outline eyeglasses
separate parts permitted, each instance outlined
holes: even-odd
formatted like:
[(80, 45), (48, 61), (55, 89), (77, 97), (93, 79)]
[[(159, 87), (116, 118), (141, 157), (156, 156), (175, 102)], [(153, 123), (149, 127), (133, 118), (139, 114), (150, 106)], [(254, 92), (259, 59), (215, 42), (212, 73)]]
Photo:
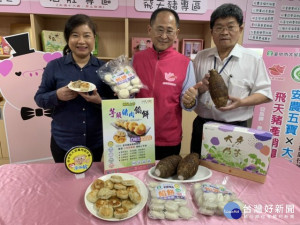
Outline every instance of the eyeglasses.
[(213, 27), (213, 32), (217, 34), (218, 34), (224, 31), (225, 28), (228, 32), (234, 32), (238, 30), (236, 29), (240, 27), (236, 25), (235, 26), (233, 25), (229, 26), (219, 26)]
[(163, 36), (163, 34), (166, 34), (167, 37), (172, 37), (176, 34), (176, 30), (167, 30), (165, 31), (164, 29), (160, 28), (156, 28), (155, 30), (154, 28), (155, 35), (159, 36)]

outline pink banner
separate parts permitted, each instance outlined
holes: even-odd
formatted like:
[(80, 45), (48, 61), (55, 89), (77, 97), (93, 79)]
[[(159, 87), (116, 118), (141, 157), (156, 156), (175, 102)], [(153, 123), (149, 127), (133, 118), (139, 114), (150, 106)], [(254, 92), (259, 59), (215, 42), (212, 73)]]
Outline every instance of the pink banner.
[(300, 48), (288, 48), (270, 47), (264, 49), (263, 57), (272, 83), (273, 102), (261, 105), (255, 107), (252, 125), (253, 128), (269, 131), (273, 134), (272, 145), (272, 153), (271, 157), (282, 157), (286, 159), (300, 167), (300, 130), (299, 126), (300, 122)]

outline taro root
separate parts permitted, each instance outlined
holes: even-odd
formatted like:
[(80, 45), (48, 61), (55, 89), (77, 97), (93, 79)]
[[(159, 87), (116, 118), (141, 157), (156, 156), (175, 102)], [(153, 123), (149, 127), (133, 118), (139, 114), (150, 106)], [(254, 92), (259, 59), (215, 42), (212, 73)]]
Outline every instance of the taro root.
[(177, 170), (177, 175), (179, 180), (184, 180), (188, 179), (192, 177), (197, 173), (199, 164), (199, 154), (197, 153), (193, 153), (189, 154), (182, 159), (178, 165)]
[(155, 175), (162, 178), (166, 178), (176, 174), (177, 167), (182, 158), (180, 155), (173, 155), (164, 158), (160, 160), (156, 166), (155, 171), (154, 170)]
[(213, 69), (209, 71), (210, 75), (209, 82), (209, 90), (212, 100), (217, 108), (224, 107), (227, 105), (228, 97), (228, 89), (221, 75), (214, 69)]

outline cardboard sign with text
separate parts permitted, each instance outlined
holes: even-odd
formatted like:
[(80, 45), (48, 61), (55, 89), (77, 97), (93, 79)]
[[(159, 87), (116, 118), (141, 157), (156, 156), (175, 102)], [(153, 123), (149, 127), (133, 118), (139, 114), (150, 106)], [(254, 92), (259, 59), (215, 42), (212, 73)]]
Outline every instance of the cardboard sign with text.
[(154, 102), (153, 98), (142, 98), (138, 99), (128, 99), (106, 100), (102, 101), (103, 136), (104, 156), (104, 174), (122, 172), (127, 172), (139, 170), (148, 169), (155, 165), (155, 152), (154, 119)]

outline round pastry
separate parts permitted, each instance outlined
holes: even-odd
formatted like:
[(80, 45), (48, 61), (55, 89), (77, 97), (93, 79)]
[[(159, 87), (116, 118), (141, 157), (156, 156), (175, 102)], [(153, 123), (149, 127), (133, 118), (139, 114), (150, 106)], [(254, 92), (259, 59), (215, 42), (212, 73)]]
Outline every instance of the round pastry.
[(140, 136), (145, 134), (146, 130), (146, 126), (142, 123), (140, 124), (139, 125), (135, 127), (134, 132), (136, 134)]
[(139, 125), (138, 124), (137, 122), (130, 122), (128, 126), (128, 130), (132, 132), (134, 132), (135, 127)]
[(93, 190), (87, 194), (87, 197), (86, 197), (89, 202), (95, 203), (98, 199), (98, 195), (97, 195), (99, 190), (97, 189), (95, 189)]
[(137, 204), (141, 202), (141, 196), (139, 192), (137, 191), (129, 191), (129, 194), (128, 195), (130, 199), (133, 203)]
[(111, 189), (113, 189), (114, 185), (112, 181), (110, 180), (106, 180), (104, 183), (104, 187)]
[(127, 199), (126, 200), (122, 200), (122, 207), (127, 208), (129, 210), (133, 209), (136, 205), (131, 201)]
[(116, 195), (116, 191), (114, 190), (112, 190), (108, 188), (104, 187), (105, 188), (100, 189), (98, 193), (98, 197), (102, 199), (109, 199), (111, 197)]
[(123, 180), (122, 183), (124, 186), (133, 186), (135, 183), (135, 181), (133, 180)]
[(116, 120), (115, 123), (115, 125), (121, 127), (123, 125), (123, 121), (121, 120)]
[[(132, 186), (128, 186), (127, 189), (128, 193), (130, 191), (138, 191), (137, 187), (134, 185)], [(125, 186), (126, 186), (126, 185), (125, 184)]]
[(108, 204), (112, 206), (114, 208), (120, 207), (122, 204), (121, 200), (117, 197), (112, 197), (108, 200)]
[(124, 88), (126, 89), (121, 89), (118, 93), (118, 97), (121, 99), (125, 99), (129, 98), (130, 94), (128, 89)]
[(93, 183), (91, 187), (92, 190), (97, 189), (99, 190), (104, 187), (104, 181), (100, 179), (96, 179)]
[(128, 130), (128, 126), (130, 122), (128, 121), (127, 121), (123, 123), (123, 129), (124, 127), (127, 131)]
[(127, 209), (124, 207), (117, 207), (119, 208), (115, 208), (114, 213), (114, 217), (118, 219), (122, 219), (127, 217), (128, 215), (128, 209)]
[(110, 205), (105, 205), (101, 207), (100, 206), (98, 213), (99, 216), (103, 218), (112, 218), (114, 214), (114, 210), (112, 206)]
[(115, 183), (114, 186), (115, 189), (120, 190), (126, 190), (126, 186), (122, 185), (124, 184), (119, 183)]
[(90, 87), (90, 84), (87, 82), (81, 82), (80, 87), (80, 91), (89, 91)]
[(114, 183), (121, 183), (123, 180), (121, 176), (117, 175), (112, 175), (110, 178), (110, 180)]
[(72, 82), (73, 81), (70, 82), (72, 87), (75, 88), (80, 88), (81, 82), (83, 81), (80, 80), (79, 80)]
[(124, 190), (120, 189), (122, 190), (117, 190), (116, 193), (117, 197), (119, 197), (121, 199), (127, 199), (129, 194), (128, 195), (128, 191), (126, 190)]
[(97, 210), (101, 209), (99, 208), (105, 205), (108, 205), (109, 201), (104, 199), (99, 199), (95, 202), (95, 206), (94, 204), (96, 210)]
[(124, 143), (126, 140), (126, 132), (122, 130), (118, 130), (114, 136), (113, 135), (113, 139), (117, 142), (115, 143)]

